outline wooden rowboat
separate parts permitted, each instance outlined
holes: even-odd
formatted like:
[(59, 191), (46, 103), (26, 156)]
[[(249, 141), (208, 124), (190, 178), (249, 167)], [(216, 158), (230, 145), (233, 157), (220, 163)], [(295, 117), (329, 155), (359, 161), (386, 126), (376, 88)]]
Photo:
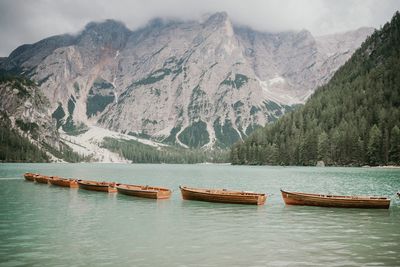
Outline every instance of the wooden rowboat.
[(49, 179), (51, 178), (49, 176), (37, 174), (34, 178), (34, 180), (38, 183), (40, 183), (47, 184)]
[(24, 176), (25, 180), (30, 181), (32, 181), (33, 183), (35, 176), (38, 174), (31, 173), (25, 173)]
[(78, 188), (78, 184), (76, 179), (69, 179), (56, 176), (51, 176), (49, 180), (49, 183), (53, 185), (65, 187), (76, 188)]
[(228, 203), (237, 204), (244, 204), (263, 205), (266, 200), (266, 195), (264, 194), (250, 192), (238, 191), (232, 191), (224, 189), (207, 189), (191, 188), (183, 186), (179, 186), (182, 194), (182, 198), (186, 200), (192, 200), (212, 202)]
[(158, 187), (135, 185), (121, 184), (117, 184), (116, 187), (117, 191), (122, 194), (139, 197), (157, 199), (168, 199), (171, 195), (171, 190), (170, 190), (166, 188)]
[(116, 188), (115, 187), (115, 182), (102, 182), (86, 180), (77, 180), (80, 190), (81, 189), (96, 191), (107, 192), (112, 193), (117, 192)]
[(284, 201), (286, 205), (297, 205), (316, 206), (331, 207), (354, 208), (380, 208), (385, 209), (389, 208), (390, 204), (390, 199), (386, 197), (374, 196), (343, 196), (333, 195), (313, 194), (297, 192), (289, 192), (281, 190), (282, 196)]

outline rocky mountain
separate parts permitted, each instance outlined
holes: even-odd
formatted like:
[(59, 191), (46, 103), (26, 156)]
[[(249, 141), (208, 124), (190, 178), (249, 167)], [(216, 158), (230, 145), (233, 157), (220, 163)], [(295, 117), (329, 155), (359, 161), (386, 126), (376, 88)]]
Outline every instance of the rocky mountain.
[(327, 82), (335, 72), (374, 29), (363, 28), (347, 33), (316, 37), (306, 30), (276, 33), (259, 32), (246, 27), (233, 24), (225, 12), (213, 14), (203, 21), (153, 20), (145, 27), (132, 31), (119, 22), (109, 20), (98, 23), (89, 23), (79, 34), (54, 36), (33, 44), (20, 46), (7, 58), (0, 61), (0, 68), (10, 72), (27, 75), (37, 83), (42, 93), (49, 99), (52, 116), (64, 132), (78, 135), (90, 126), (95, 125), (125, 134), (146, 138), (169, 144), (177, 144), (184, 147), (228, 147), (234, 142), (248, 135), (256, 128), (276, 119), (312, 94), (316, 87)]
[[(0, 160), (11, 161), (40, 161), (58, 160), (64, 157), (63, 153), (64, 147), (60, 140), (59, 134), (52, 120), (49, 110), (50, 106), (48, 101), (39, 88), (30, 80), (23, 78), (5, 75), (0, 75), (0, 93), (1, 97), (0, 108), (1, 143), (0, 148)], [(55, 153), (49, 153), (50, 150)], [(59, 157), (54, 156), (56, 153)]]
[(40, 143), (44, 142), (51, 146), (59, 149), (58, 134), (55, 127), (52, 124), (52, 119), (46, 107), (50, 107), (48, 101), (34, 84), (24, 79), (7, 79), (2, 77), (0, 81), (0, 93), (2, 100), (0, 103), (0, 111), (2, 112), (2, 116), (7, 116), (14, 127), (16, 124), (21, 130), (26, 132), (28, 136), (32, 136)]

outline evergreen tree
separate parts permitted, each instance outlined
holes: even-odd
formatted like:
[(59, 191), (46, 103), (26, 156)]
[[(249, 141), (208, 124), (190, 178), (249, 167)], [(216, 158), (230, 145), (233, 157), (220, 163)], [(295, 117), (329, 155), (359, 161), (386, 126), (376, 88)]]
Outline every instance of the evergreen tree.
[(325, 163), (329, 163), (330, 161), (330, 146), (328, 136), (326, 132), (324, 130), (318, 137), (318, 160), (321, 160), (325, 162)]
[(377, 126), (375, 125), (374, 124), (370, 131), (369, 136), (369, 140), (367, 148), (367, 152), (369, 160), (370, 165), (378, 165), (381, 163), (382, 159), (381, 142), (382, 136), (381, 132)]
[(400, 165), (400, 130), (398, 126), (396, 125), (392, 128), (391, 133), (391, 137), (390, 150), (389, 159), (392, 164), (395, 164)]

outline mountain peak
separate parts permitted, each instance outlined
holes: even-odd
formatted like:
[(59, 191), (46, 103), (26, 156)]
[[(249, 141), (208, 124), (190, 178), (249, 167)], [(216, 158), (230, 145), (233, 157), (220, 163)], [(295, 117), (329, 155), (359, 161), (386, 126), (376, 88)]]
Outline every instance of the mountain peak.
[(89, 44), (102, 47), (103, 46), (108, 46), (113, 48), (118, 49), (122, 48), (125, 44), (127, 39), (131, 32), (125, 25), (124, 23), (112, 19), (108, 19), (101, 22), (91, 22), (86, 25), (84, 29), (81, 33), (78, 38), (78, 45), (88, 47), (88, 43)]
[(105, 19), (107, 20), (96, 22), (91, 22), (87, 23), (84, 29), (84, 31), (97, 30), (108, 30), (113, 29), (120, 28), (128, 30), (124, 23), (116, 20), (110, 19)]
[(207, 20), (206, 20), (204, 24), (207, 25), (218, 25), (226, 22), (229, 18), (227, 13), (225, 12), (217, 12), (215, 13), (210, 15)]

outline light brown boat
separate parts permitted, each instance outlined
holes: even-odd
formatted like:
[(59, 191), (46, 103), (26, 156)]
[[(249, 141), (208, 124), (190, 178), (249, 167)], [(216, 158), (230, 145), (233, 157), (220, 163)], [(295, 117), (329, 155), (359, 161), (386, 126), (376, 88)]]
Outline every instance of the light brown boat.
[(385, 209), (389, 208), (390, 204), (390, 198), (377, 196), (349, 196), (331, 195), (315, 194), (296, 192), (289, 192), (281, 190), (282, 196), (284, 201), (286, 205), (297, 205), (316, 206), (331, 207), (354, 208), (378, 208)]
[(242, 204), (263, 205), (266, 200), (266, 195), (264, 194), (250, 192), (238, 191), (232, 191), (224, 189), (211, 189), (191, 188), (183, 186), (179, 186), (181, 191), (183, 199), (188, 200), (192, 200), (212, 202), (228, 203), (237, 204)]
[(47, 184), (50, 177), (45, 175), (37, 174), (34, 178), (34, 180), (38, 183), (40, 183)]
[(116, 188), (115, 187), (115, 182), (104, 182), (85, 180), (77, 180), (80, 190), (81, 189), (96, 191), (107, 192), (112, 193), (117, 192)]
[(171, 195), (171, 190), (167, 188), (159, 187), (154, 187), (145, 185), (145, 186), (140, 185), (118, 184), (116, 186), (117, 191), (122, 194), (139, 197), (145, 198), (158, 199), (168, 199)]
[(25, 180), (30, 181), (32, 181), (33, 183), (35, 176), (38, 174), (33, 173), (25, 173), (24, 176)]
[(49, 180), (48, 180), (50, 184), (63, 187), (78, 188), (78, 184), (76, 179), (69, 179), (56, 176), (51, 176)]

